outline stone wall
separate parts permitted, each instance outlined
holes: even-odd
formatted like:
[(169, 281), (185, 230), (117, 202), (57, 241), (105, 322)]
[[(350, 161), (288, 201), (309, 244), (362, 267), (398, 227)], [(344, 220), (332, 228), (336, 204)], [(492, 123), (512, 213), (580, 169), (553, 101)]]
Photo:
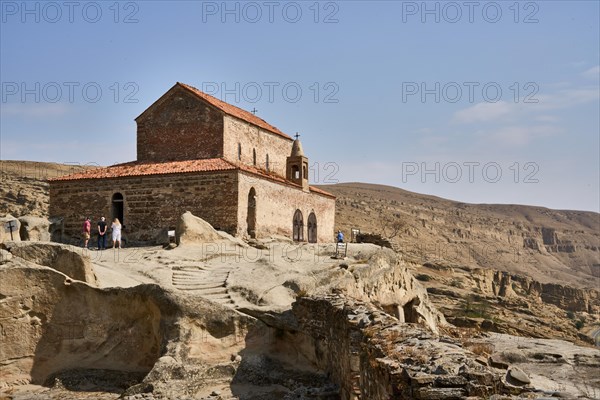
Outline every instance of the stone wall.
[[(102, 215), (112, 222), (112, 196), (116, 193), (122, 193), (124, 200), (123, 237), (126, 242), (153, 242), (164, 229), (174, 229), (180, 216), (188, 211), (210, 223), (215, 229), (242, 236), (247, 235), (248, 195), (252, 186), (257, 194), (257, 237), (278, 234), (292, 238), (292, 222), (295, 209), (301, 209), (304, 220), (304, 239), (308, 241), (307, 220), (310, 213), (314, 212), (317, 218), (319, 242), (333, 242), (335, 199), (324, 195), (304, 192), (291, 184), (270, 181), (248, 173), (233, 170), (231, 171), (160, 175), (88, 180), (54, 181), (50, 182), (50, 216), (64, 218), (64, 241), (77, 242), (81, 235), (81, 227), (86, 216), (92, 216), (92, 233), (97, 231), (97, 222)], [(94, 233), (90, 244), (95, 245), (96, 237)]]
[[(292, 141), (248, 123), (233, 117), (226, 115), (224, 117), (224, 140), (223, 157), (227, 160), (234, 163), (239, 163), (254, 166), (253, 153), (254, 149), (256, 153), (256, 167), (260, 169), (267, 170), (266, 165), (266, 158), (268, 153), (269, 159), (269, 171), (273, 172), (280, 176), (285, 177), (286, 159), (291, 154)], [(238, 157), (238, 144), (241, 144), (241, 161)]]
[[(111, 221), (113, 217), (111, 207), (112, 196), (116, 193), (122, 193), (124, 201), (123, 239), (131, 241), (153, 241), (162, 230), (175, 227), (178, 219), (184, 212), (189, 211), (205, 220), (217, 229), (233, 233), (237, 230), (237, 171), (224, 171), (219, 172), (160, 175), (106, 179), (58, 181), (50, 182), (50, 216), (64, 218), (65, 239), (80, 238), (84, 216), (92, 216), (92, 230), (96, 233), (96, 223), (102, 215)], [(97, 237), (93, 235), (91, 242), (92, 246)]]
[(154, 162), (197, 159), (216, 158), (223, 156), (223, 113), (180, 87), (175, 87), (137, 118), (137, 160), (144, 162)]
[(304, 229), (304, 241), (308, 241), (307, 224), (308, 217), (311, 212), (315, 213), (317, 220), (317, 240), (321, 243), (333, 242), (334, 238), (335, 198), (313, 193), (308, 193), (293, 185), (260, 179), (249, 173), (241, 172), (239, 181), (238, 200), (239, 207), (237, 211), (239, 224), (237, 234), (242, 236), (247, 235), (248, 198), (251, 188), (255, 188), (256, 196), (256, 203), (257, 237), (261, 237), (276, 234), (291, 238), (293, 231), (293, 219), (295, 211), (299, 209), (303, 213)]

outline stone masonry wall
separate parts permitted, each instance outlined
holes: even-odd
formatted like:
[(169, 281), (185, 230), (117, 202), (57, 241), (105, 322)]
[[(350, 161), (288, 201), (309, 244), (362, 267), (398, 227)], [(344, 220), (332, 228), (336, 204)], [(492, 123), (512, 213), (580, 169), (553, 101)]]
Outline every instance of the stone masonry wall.
[[(187, 210), (204, 219), (216, 228), (233, 233), (237, 230), (237, 171), (225, 171), (221, 172), (160, 175), (151, 176), (88, 180), (58, 181), (50, 182), (50, 217), (63, 217), (65, 236), (72, 238), (80, 238), (84, 216), (92, 216), (92, 229), (94, 233), (97, 228), (96, 223), (102, 215), (112, 222), (111, 203), (113, 194), (120, 193), (124, 196), (124, 223), (123, 239), (131, 241), (153, 241), (162, 230), (175, 227), (177, 219)], [(92, 245), (96, 238), (93, 234)]]
[(239, 224), (237, 234), (243, 236), (247, 234), (248, 196), (252, 187), (256, 190), (256, 203), (257, 237), (263, 237), (272, 234), (276, 234), (292, 238), (294, 213), (298, 209), (302, 211), (304, 224), (304, 241), (308, 240), (307, 226), (309, 213), (314, 212), (317, 219), (317, 240), (321, 243), (333, 242), (334, 236), (335, 200), (336, 199), (313, 193), (307, 193), (296, 187), (286, 184), (260, 179), (253, 175), (241, 172), (239, 180), (238, 199), (238, 218)]
[(182, 160), (214, 158), (223, 157), (223, 113), (193, 95), (182, 88), (175, 87), (137, 119), (137, 160), (145, 162), (158, 162)]
[[(269, 155), (269, 171), (274, 172), (280, 176), (285, 177), (286, 159), (291, 154), (292, 141), (262, 129), (233, 117), (226, 115), (224, 117), (224, 143), (223, 150), (225, 159), (234, 163), (242, 163), (248, 165), (253, 166), (253, 148), (256, 152), (256, 167), (262, 169), (266, 170), (266, 156)], [(238, 143), (241, 144), (241, 160), (238, 159)]]

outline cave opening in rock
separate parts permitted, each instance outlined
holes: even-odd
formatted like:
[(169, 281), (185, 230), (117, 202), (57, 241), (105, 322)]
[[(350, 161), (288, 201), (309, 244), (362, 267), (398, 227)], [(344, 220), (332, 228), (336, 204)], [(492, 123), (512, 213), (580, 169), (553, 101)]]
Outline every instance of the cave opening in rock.
[(404, 322), (409, 323), (419, 323), (419, 315), (416, 309), (420, 305), (420, 301), (418, 298), (414, 298), (403, 306), (404, 318)]

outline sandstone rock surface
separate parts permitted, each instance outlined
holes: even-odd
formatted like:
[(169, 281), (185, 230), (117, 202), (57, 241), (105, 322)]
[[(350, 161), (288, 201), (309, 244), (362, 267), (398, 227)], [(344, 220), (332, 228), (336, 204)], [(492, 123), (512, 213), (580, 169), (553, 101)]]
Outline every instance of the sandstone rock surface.
[(200, 218), (195, 216), (190, 212), (185, 212), (180, 218), (176, 227), (177, 243), (182, 245), (190, 243), (202, 243), (213, 242), (221, 239), (216, 230), (207, 222)]
[(90, 251), (73, 246), (54, 243), (26, 242), (5, 242), (0, 246), (9, 251), (12, 255), (35, 264), (52, 268), (63, 273), (73, 279), (82, 281), (94, 286), (97, 286), (97, 279), (94, 272), (90, 258)]
[(26, 241), (51, 241), (50, 227), (51, 223), (48, 219), (41, 217), (33, 216), (29, 215), (27, 216), (23, 216), (19, 218), (19, 222), (21, 223), (20, 230), (19, 229), (21, 240)]

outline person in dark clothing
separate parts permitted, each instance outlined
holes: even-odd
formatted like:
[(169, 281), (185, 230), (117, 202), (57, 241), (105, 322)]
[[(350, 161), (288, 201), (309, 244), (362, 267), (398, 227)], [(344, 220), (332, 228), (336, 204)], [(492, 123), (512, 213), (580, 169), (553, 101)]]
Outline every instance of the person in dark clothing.
[(97, 225), (98, 233), (98, 250), (102, 250), (106, 249), (106, 240), (107, 224), (105, 221), (105, 217), (101, 217), (101, 219), (98, 223)]

